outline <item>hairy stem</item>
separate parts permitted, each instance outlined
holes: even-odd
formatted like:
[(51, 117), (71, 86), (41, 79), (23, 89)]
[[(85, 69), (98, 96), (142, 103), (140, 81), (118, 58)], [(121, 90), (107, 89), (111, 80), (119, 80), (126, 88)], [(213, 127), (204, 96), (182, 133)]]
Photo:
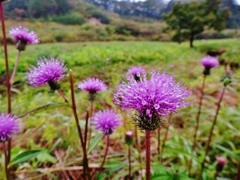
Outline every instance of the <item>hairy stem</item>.
[(146, 180), (150, 180), (150, 172), (151, 164), (150, 166), (151, 162), (151, 155), (150, 144), (151, 132), (146, 130), (145, 134), (145, 138), (146, 154)]
[(128, 147), (128, 152), (129, 166), (129, 179), (131, 180), (131, 148), (129, 144)]
[[(91, 102), (90, 105), (90, 115), (89, 115), (91, 118), (94, 112), (94, 101), (89, 101)], [(91, 132), (92, 134), (91, 128), (89, 128), (88, 139), (87, 137), (88, 144), (87, 145), (87, 149), (89, 149), (91, 137)], [(90, 123), (88, 121), (85, 123)], [(88, 129), (85, 130), (88, 131)]]
[[(206, 78), (206, 75), (203, 76), (203, 81), (202, 85), (200, 98), (198, 112), (196, 118), (196, 124), (193, 143), (192, 149), (192, 153), (196, 152), (195, 151), (197, 139), (197, 134), (199, 127), (200, 113), (201, 115), (202, 102), (204, 94), (204, 90)], [(192, 158), (190, 159), (189, 168), (189, 174), (191, 174), (192, 162)]]
[(221, 105), (222, 100), (226, 89), (226, 88), (225, 86), (221, 94), (219, 101), (217, 105), (217, 108), (215, 116), (213, 122), (210, 132), (210, 134), (208, 138), (207, 145), (205, 151), (205, 156), (203, 162), (201, 164), (201, 168), (199, 176), (199, 178), (200, 180), (205, 166), (206, 158), (208, 156), (209, 150), (213, 135), (214, 128), (216, 124), (217, 120), (217, 119)]
[(240, 180), (240, 159), (239, 161), (238, 167), (237, 180)]
[(6, 179), (9, 180), (11, 179), (10, 174), (8, 167), (9, 162), (8, 159), (7, 149), (5, 143), (6, 142), (3, 142), (3, 146), (5, 161), (5, 169)]
[(88, 148), (87, 147), (87, 143), (90, 144), (90, 143), (91, 142), (87, 141), (88, 127), (89, 114), (88, 110), (86, 116), (85, 128), (85, 132), (84, 139), (86, 151)]
[[(4, 16), (4, 10), (2, 2), (0, 2), (0, 16), (2, 28), (3, 41), (4, 49), (5, 63), (6, 75), (6, 79), (7, 95), (7, 99), (8, 113), (11, 113), (11, 91), (10, 76), (8, 60), (8, 56), (7, 43), (6, 36)], [(8, 140), (7, 159), (7, 165), (10, 161), (11, 157), (11, 139)], [(10, 174), (10, 170), (9, 168), (9, 172)]]
[[(164, 136), (162, 147), (161, 153), (165, 152), (164, 151), (165, 146), (168, 135), (170, 125), (172, 124), (172, 113), (170, 113), (168, 121), (168, 125)], [(161, 160), (162, 162), (162, 158), (161, 156)]]
[(15, 64), (14, 69), (12, 73), (10, 81), (10, 85), (12, 85), (14, 81), (14, 79), (16, 75), (18, 64), (20, 59), (20, 55), (21, 51), (18, 51), (18, 52)]
[(161, 159), (160, 154), (161, 153), (160, 150), (160, 136), (161, 128), (160, 126), (157, 130), (158, 138), (157, 137), (158, 141), (157, 149), (158, 153), (158, 161), (160, 162)]
[[(140, 169), (141, 171), (142, 172), (142, 162), (141, 155), (141, 151), (138, 138), (138, 130), (136, 125), (134, 131), (135, 129), (135, 139), (136, 147), (138, 151), (138, 158), (140, 165)], [(141, 172), (141, 175), (143, 174)]]
[(4, 18), (4, 14), (3, 5), (1, 1), (0, 3), (0, 15), (2, 28), (3, 40), (4, 50), (5, 60), (6, 74), (6, 78), (7, 94), (7, 98), (8, 102), (7, 100), (8, 108), (8, 113), (11, 113), (11, 91), (10, 78), (9, 68), (8, 59), (7, 43), (6, 36), (5, 25)]
[(101, 165), (99, 175), (98, 173), (97, 180), (98, 180), (103, 169), (103, 165), (104, 166), (107, 155), (109, 146), (109, 135), (107, 135), (107, 143), (105, 152), (103, 161)]
[(74, 116), (76, 123), (77, 128), (80, 140), (83, 152), (83, 162), (84, 168), (83, 166), (84, 174), (84, 179), (88, 179), (89, 180), (91, 179), (90, 175), (89, 170), (88, 162), (86, 148), (84, 147), (86, 147), (84, 142), (83, 137), (80, 126), (78, 117), (77, 113), (75, 100), (74, 87), (74, 82), (73, 73), (71, 69), (70, 71), (70, 80), (71, 92), (72, 104), (72, 108)]

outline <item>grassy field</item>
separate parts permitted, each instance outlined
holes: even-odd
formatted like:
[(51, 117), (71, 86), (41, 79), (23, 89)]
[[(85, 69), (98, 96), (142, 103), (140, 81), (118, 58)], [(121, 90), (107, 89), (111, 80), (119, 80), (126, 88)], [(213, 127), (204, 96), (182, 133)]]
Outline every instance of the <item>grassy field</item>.
[[(178, 113), (173, 115), (173, 122), (171, 126), (165, 149), (160, 155), (163, 159), (160, 164), (157, 158), (151, 158), (154, 177), (159, 178), (161, 173), (166, 175), (168, 171), (174, 174), (177, 170), (184, 178), (191, 155), (191, 147), (200, 92), (203, 68), (200, 64), (200, 60), (209, 49), (220, 50), (224, 49), (227, 51), (219, 58), (229, 62), (235, 62), (240, 63), (240, 43), (238, 39), (230, 39), (228, 40), (218, 40), (196, 41), (194, 49), (190, 49), (188, 43), (183, 43), (179, 45), (175, 43), (153, 42), (100, 42), (43, 44), (31, 46), (27, 46), (26, 51), (22, 52), (18, 72), (13, 89), (13, 113), (18, 115), (43, 105), (55, 102), (62, 102), (57, 93), (51, 94), (47, 85), (39, 88), (30, 87), (25, 80), (25, 73), (31, 64), (35, 65), (37, 60), (44, 56), (48, 57), (53, 56), (65, 61), (68, 69), (72, 69), (75, 77), (75, 85), (87, 77), (97, 77), (103, 80), (109, 87), (108, 91), (98, 95), (94, 110), (110, 107), (119, 111), (124, 118), (124, 125), (117, 130), (111, 137), (111, 145), (105, 169), (118, 169), (112, 173), (112, 179), (119, 179), (127, 175), (127, 159), (126, 155), (127, 147), (124, 143), (124, 134), (127, 129), (134, 129), (131, 114), (120, 110), (112, 101), (112, 94), (116, 89), (116, 85), (121, 79), (125, 79), (125, 74), (130, 67), (140, 65), (149, 72), (152, 68), (175, 75), (176, 79), (182, 81), (192, 93), (190, 98), (192, 105), (185, 109), (180, 109)], [(14, 156), (26, 149), (43, 149), (45, 153), (30, 161), (17, 166), (16, 172), (19, 179), (20, 175), (34, 179), (45, 177), (52, 179), (58, 179), (62, 174), (58, 171), (43, 170), (47, 168), (53, 169), (62, 166), (67, 167), (81, 165), (82, 161), (75, 124), (71, 112), (71, 108), (61, 107), (26, 116), (21, 120), (23, 127), (20, 134), (13, 139), (14, 148), (12, 152)], [(240, 114), (240, 89), (238, 81), (234, 81), (227, 89), (217, 123), (205, 172), (205, 179), (213, 179), (216, 164), (215, 156), (227, 156), (228, 164), (219, 176), (234, 180), (237, 173), (237, 165), (240, 158), (240, 124), (239, 120)], [(223, 87), (220, 80), (225, 68), (221, 66), (212, 70), (211, 75), (207, 79), (199, 132), (197, 154), (193, 163), (193, 175), (197, 174), (203, 157), (204, 149), (219, 97)], [(3, 82), (5, 70), (3, 55), (1, 48), (0, 65), (0, 92), (0, 112), (5, 112), (7, 107), (5, 89)], [(89, 107), (87, 95), (76, 88), (76, 94), (78, 110), (83, 126), (85, 121), (85, 112)], [(104, 150), (104, 138), (91, 152), (89, 160), (92, 166), (101, 162), (101, 155)], [(138, 152), (132, 147), (133, 172), (138, 176), (140, 167), (138, 160)], [(17, 52), (14, 46), (9, 46), (9, 58), (11, 72), (13, 68)], [(62, 84), (62, 90), (70, 100), (69, 79), (67, 76)], [(153, 131), (152, 138), (152, 153), (157, 157), (157, 135)], [(144, 133), (139, 130), (142, 146), (140, 152), (144, 158)], [(161, 128), (161, 141), (163, 140), (166, 129), (166, 125)], [(240, 77), (240, 70), (234, 70), (234, 77)], [(94, 130), (94, 136), (99, 135)], [(0, 162), (3, 163), (3, 154)], [(168, 117), (163, 120), (167, 121)]]

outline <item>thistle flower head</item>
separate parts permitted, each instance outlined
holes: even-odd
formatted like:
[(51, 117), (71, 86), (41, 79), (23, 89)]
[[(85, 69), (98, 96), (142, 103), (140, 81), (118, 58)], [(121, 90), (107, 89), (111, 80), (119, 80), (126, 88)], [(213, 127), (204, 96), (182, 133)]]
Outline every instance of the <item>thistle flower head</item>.
[(134, 67), (130, 68), (126, 74), (127, 79), (129, 79), (131, 78), (132, 75), (136, 81), (139, 81), (141, 75), (147, 74), (146, 73), (145, 71), (142, 67), (138, 66), (132, 66)]
[(87, 79), (82, 82), (78, 84), (78, 88), (84, 91), (95, 92), (93, 93), (104, 91), (108, 88), (107, 87), (102, 80), (101, 80), (97, 78), (89, 78)]
[(54, 59), (54, 57), (52, 57), (48, 59), (44, 57), (37, 62), (37, 67), (32, 66), (27, 74), (27, 78), (28, 84), (32, 85), (30, 86), (35, 86), (37, 87), (48, 83), (53, 90), (56, 90), (60, 88), (58, 84), (57, 86), (57, 81), (61, 80), (64, 78), (66, 70), (66, 68), (65, 64), (58, 59)]
[(219, 64), (219, 62), (217, 58), (210, 56), (206, 56), (201, 59), (201, 64), (205, 67), (203, 73), (205, 76), (210, 75), (210, 72), (211, 68), (217, 67)]
[(181, 83), (176, 83), (173, 76), (165, 74), (165, 72), (161, 74), (152, 69), (152, 76), (148, 80), (145, 74), (142, 79), (141, 77), (139, 82), (136, 82), (132, 76), (128, 83), (124, 82), (117, 86), (117, 91), (114, 95), (114, 103), (120, 106), (123, 110), (128, 109), (133, 109), (137, 110), (137, 116), (136, 120), (138, 125), (140, 129), (147, 130), (153, 130), (159, 127), (162, 116), (166, 116), (168, 114), (172, 112), (176, 112), (177, 108), (184, 107), (188, 106), (190, 103), (185, 102), (190, 94), (190, 92), (186, 90), (184, 86), (181, 86)]
[(103, 111), (99, 111), (92, 117), (93, 123), (94, 125), (97, 130), (102, 132), (104, 135), (108, 135), (112, 134), (117, 127), (121, 125), (121, 119), (115, 111), (108, 109)]
[(12, 138), (13, 135), (19, 132), (19, 126), (17, 117), (14, 116), (10, 114), (6, 114), (6, 116), (4, 113), (0, 113), (0, 141), (2, 142), (6, 141), (11, 138)]
[(85, 80), (84, 81), (79, 83), (78, 86), (78, 88), (84, 91), (88, 91), (89, 93), (89, 99), (90, 101), (94, 101), (95, 100), (96, 92), (99, 92), (104, 91), (108, 88), (107, 87), (102, 80), (101, 80), (97, 78), (89, 78)]
[(205, 67), (213, 68), (219, 65), (219, 62), (217, 58), (210, 56), (206, 56), (201, 59), (201, 64)]
[(17, 41), (17, 49), (21, 51), (24, 50), (25, 50), (25, 46), (28, 44), (35, 44), (39, 43), (39, 39), (35, 32), (33, 31), (29, 31), (28, 28), (21, 26), (17, 26), (19, 27), (12, 27), (9, 31), (9, 35), (10, 33), (11, 38)]

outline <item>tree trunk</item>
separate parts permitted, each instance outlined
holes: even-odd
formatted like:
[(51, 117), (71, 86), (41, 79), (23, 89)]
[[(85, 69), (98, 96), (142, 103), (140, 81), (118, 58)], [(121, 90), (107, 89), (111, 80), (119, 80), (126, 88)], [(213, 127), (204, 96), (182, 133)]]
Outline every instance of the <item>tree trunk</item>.
[(192, 33), (190, 36), (190, 47), (193, 48), (194, 46), (193, 47), (194, 35)]

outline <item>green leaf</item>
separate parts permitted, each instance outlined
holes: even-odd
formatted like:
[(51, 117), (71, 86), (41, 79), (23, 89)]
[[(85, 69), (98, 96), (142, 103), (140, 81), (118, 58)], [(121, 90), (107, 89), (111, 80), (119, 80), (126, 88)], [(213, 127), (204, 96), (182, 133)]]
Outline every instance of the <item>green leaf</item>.
[(115, 172), (119, 170), (127, 165), (127, 163), (121, 163), (116, 166), (110, 169), (109, 170), (107, 173), (102, 175), (101, 173), (100, 178), (101, 180), (103, 177), (103, 179), (109, 176)]
[(26, 151), (18, 155), (9, 163), (9, 167), (14, 166), (12, 165), (17, 165), (17, 164), (25, 162), (39, 155), (42, 151), (43, 150), (28, 150), (30, 151)]
[(50, 154), (49, 150), (45, 149), (47, 150), (43, 150), (40, 154), (38, 154), (37, 158), (38, 162), (47, 163), (47, 162), (56, 163), (56, 158)]
[(60, 107), (70, 107), (69, 104), (65, 103), (52, 103), (42, 106), (38, 107), (38, 108), (31, 110), (20, 115), (17, 117), (21, 118), (27, 115), (32, 114), (33, 114), (47, 110), (48, 110)]
[(90, 145), (88, 152), (89, 155), (93, 149), (98, 143), (102, 138), (103, 136), (103, 134), (98, 134), (91, 140)]

